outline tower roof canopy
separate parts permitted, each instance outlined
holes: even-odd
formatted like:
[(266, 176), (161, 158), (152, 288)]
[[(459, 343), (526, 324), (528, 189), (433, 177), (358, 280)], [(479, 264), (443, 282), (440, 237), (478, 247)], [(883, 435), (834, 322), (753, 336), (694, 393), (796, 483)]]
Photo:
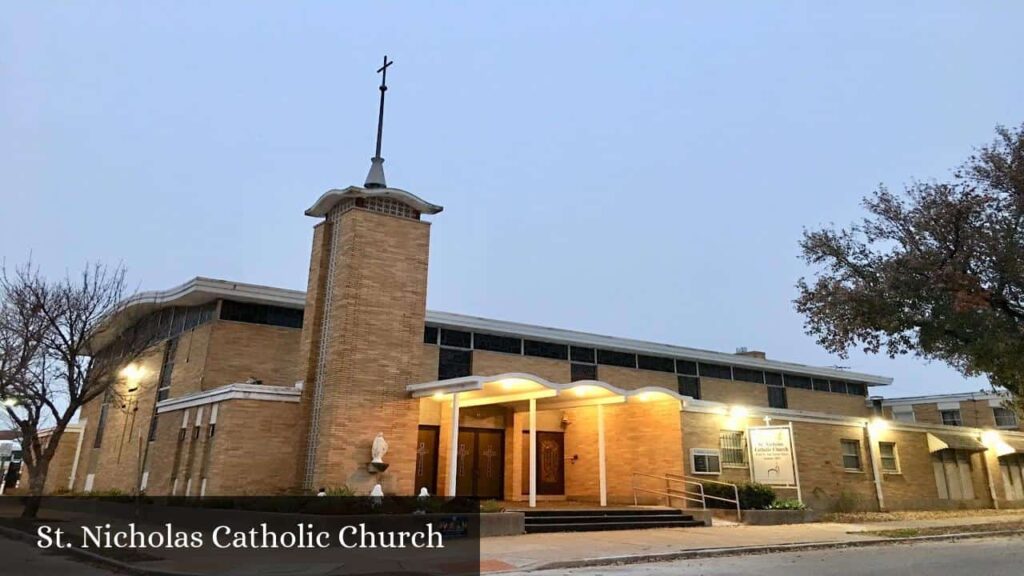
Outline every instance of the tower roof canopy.
[(304, 213), (308, 216), (315, 217), (325, 217), (336, 204), (347, 199), (370, 198), (388, 198), (402, 202), (424, 214), (437, 214), (443, 210), (442, 206), (432, 204), (406, 191), (396, 188), (367, 188), (355, 186), (350, 186), (344, 189), (332, 189), (326, 192)]

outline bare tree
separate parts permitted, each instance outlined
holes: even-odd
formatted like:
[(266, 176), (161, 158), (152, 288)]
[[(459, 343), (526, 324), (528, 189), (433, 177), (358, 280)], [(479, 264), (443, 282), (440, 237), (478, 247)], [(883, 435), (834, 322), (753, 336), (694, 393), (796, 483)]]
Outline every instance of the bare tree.
[(16, 425), (22, 437), (24, 462), (29, 474), (28, 490), (30, 496), (23, 512), (24, 517), (34, 517), (38, 510), (50, 464), (66, 429), (82, 406), (102, 395), (117, 396), (118, 370), (143, 354), (153, 343), (151, 336), (138, 329), (117, 330), (114, 340), (98, 352), (91, 348), (96, 339), (112, 329), (110, 318), (126, 297), (125, 269), (119, 266), (111, 268), (101, 264), (87, 265), (77, 277), (68, 276), (58, 281), (47, 281), (30, 265), (17, 269), (12, 275), (5, 271), (0, 279), (0, 295), (11, 316), (24, 319), (20, 324), (12, 323), (11, 335), (3, 337), (16, 342), (25, 341), (36, 342), (24, 370), (7, 384), (7, 393), (14, 401), (3, 404), (8, 416)]

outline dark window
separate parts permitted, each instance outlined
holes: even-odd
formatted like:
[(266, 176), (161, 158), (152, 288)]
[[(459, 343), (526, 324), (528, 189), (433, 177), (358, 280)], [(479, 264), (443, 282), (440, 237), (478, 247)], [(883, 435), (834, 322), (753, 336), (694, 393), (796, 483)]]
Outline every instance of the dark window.
[(593, 348), (576, 346), (570, 346), (570, 358), (573, 362), (594, 363), (596, 362), (595, 357), (595, 349)]
[(464, 376), (471, 375), (472, 352), (468, 350), (463, 350), (447, 348), (441, 348), (439, 355), (438, 378), (442, 380)]
[(522, 341), (518, 338), (481, 333), (475, 333), (473, 337), (473, 345), (474, 349), (517, 354), (521, 354), (522, 350)]
[(439, 331), (437, 327), (426, 326), (424, 330), (424, 343), (431, 344), (438, 344), (438, 335)]
[(700, 380), (697, 376), (677, 375), (678, 385), (678, 392), (683, 395), (697, 399), (701, 399), (700, 390)]
[(786, 374), (784, 376), (785, 386), (794, 388), (811, 389), (812, 387), (812, 381), (809, 377)]
[(847, 393), (853, 395), (857, 395), (862, 396), (866, 395), (866, 388), (865, 384), (857, 382), (848, 382), (847, 385)]
[(107, 398), (105, 398), (101, 407), (97, 425), (97, 433), (94, 442), (94, 448), (100, 448), (102, 443), (105, 426), (109, 404)]
[(472, 347), (472, 339), (471, 334), (467, 332), (445, 329), (440, 329), (440, 342), (442, 346), (449, 346), (468, 349)]
[(158, 423), (158, 414), (153, 414), (150, 424), (148, 436), (148, 441), (152, 442), (156, 440), (157, 429)]
[(195, 426), (194, 429), (193, 435), (193, 439), (198, 439), (200, 436), (200, 430), (201, 430), (200, 426)]
[(618, 366), (632, 368), (636, 368), (636, 358), (635, 354), (611, 350), (597, 349), (597, 359), (599, 364)]
[(212, 438), (215, 434), (216, 426), (215, 422), (208, 425), (208, 429), (209, 427), (208, 436)]
[(767, 385), (778, 386), (783, 386), (783, 378), (782, 374), (773, 372), (765, 372), (765, 382)]
[(179, 429), (178, 440), (179, 442), (184, 441), (186, 433), (186, 429), (187, 428), (183, 427)]
[(844, 381), (837, 381), (833, 380), (831, 383), (831, 392), (846, 394), (848, 390), (847, 383)]
[(699, 375), (702, 377), (707, 377), (728, 380), (732, 379), (732, 371), (730, 366), (704, 363), (699, 363)]
[(158, 379), (157, 398), (157, 402), (167, 399), (169, 394), (178, 340), (176, 337), (169, 339), (165, 348), (160, 373)]
[(786, 388), (771, 386), (767, 388), (768, 392), (768, 402), (770, 407), (775, 408), (787, 408), (788, 406), (786, 394)]
[(817, 391), (830, 391), (830, 387), (828, 379), (824, 379), (814, 378), (813, 381), (813, 389)]
[(759, 370), (755, 370), (737, 367), (733, 367), (732, 370), (734, 379), (740, 381), (758, 383), (764, 384), (764, 373)]
[(220, 318), (224, 320), (296, 328), (301, 328), (303, 321), (303, 310), (270, 305), (256, 304), (225, 300), (222, 301)]
[(597, 380), (597, 366), (592, 364), (585, 364), (571, 363), (571, 381), (590, 380)]
[(682, 360), (676, 360), (676, 369), (677, 373), (681, 374), (690, 375), (696, 376), (698, 374), (697, 369), (697, 363), (692, 361)]
[(638, 355), (637, 358), (638, 367), (642, 369), (657, 371), (667, 372), (671, 373), (675, 372), (674, 360), (670, 358), (658, 357), (652, 356)]
[(531, 356), (564, 360), (568, 359), (569, 349), (568, 345), (526, 339), (523, 343), (524, 349), (524, 354)]

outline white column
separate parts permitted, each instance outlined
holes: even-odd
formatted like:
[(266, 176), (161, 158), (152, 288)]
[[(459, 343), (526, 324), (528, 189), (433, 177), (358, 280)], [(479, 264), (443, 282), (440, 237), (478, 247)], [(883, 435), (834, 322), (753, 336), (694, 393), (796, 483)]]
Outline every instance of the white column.
[(457, 477), (459, 421), (459, 402), (457, 393), (452, 393), (452, 422), (449, 449), (448, 461), (447, 492), (447, 497), (455, 497), (457, 487), (456, 483)]
[(606, 467), (605, 434), (603, 405), (597, 404), (597, 411), (598, 437), (599, 478), (600, 504), (602, 507), (607, 506), (607, 490)]
[(536, 504), (537, 461), (536, 424), (536, 399), (532, 397), (529, 401), (529, 425), (530, 429), (529, 434), (529, 475), (529, 507), (534, 508)]

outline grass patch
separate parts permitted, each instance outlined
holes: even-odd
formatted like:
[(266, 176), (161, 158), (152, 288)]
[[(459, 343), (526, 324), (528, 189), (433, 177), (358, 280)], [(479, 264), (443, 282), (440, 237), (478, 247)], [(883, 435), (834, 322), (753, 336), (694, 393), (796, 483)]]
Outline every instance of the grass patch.
[(930, 520), (964, 518), (984, 516), (1024, 516), (1024, 509), (1006, 509), (1002, 510), (982, 509), (972, 509), (968, 510), (920, 511), (868, 512), (831, 513), (825, 515), (821, 520), (825, 522), (846, 523), (861, 523), (918, 520)]
[(979, 524), (910, 528), (852, 532), (852, 534), (861, 534), (872, 535), (885, 538), (906, 538), (922, 536), (931, 536), (955, 534), (1013, 530), (1024, 530), (1024, 521), (1017, 521), (1013, 522), (1000, 522)]

